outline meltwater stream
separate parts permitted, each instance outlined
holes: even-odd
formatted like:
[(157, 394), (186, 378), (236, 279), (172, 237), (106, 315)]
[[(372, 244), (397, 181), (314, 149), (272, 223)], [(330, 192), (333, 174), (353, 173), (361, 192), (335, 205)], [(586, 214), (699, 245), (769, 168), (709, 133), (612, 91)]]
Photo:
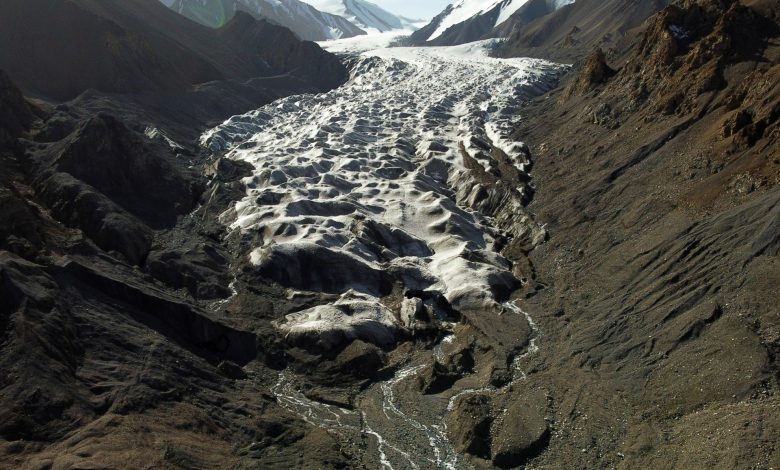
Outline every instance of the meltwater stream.
[[(292, 290), (320, 291), (339, 295), (338, 301), (286, 316), (277, 325), (281, 336), (317, 341), (323, 347), (356, 338), (383, 346), (393, 343), (398, 334), (413, 327), (411, 319), (424, 300), (408, 294), (397, 312), (379, 301), (399, 284), (408, 292), (435, 292), (456, 308), (484, 311), (484, 315), (522, 314), (498, 299), (495, 293), (515, 287), (511, 263), (496, 251), (500, 234), (491, 219), (469, 208), (462, 186), (469, 176), (465, 157), (491, 171), (490, 147), (502, 150), (523, 174), (529, 165), (522, 147), (507, 138), (525, 100), (551, 89), (564, 67), (537, 59), (496, 59), (486, 56), (490, 41), (445, 48), (385, 48), (364, 52), (355, 60), (349, 82), (326, 94), (291, 96), (230, 120), (202, 135), (202, 144), (231, 158), (252, 163), (255, 175), (246, 179), (247, 194), (222, 220), (249, 242), (249, 260), (263, 276)], [(448, 441), (442, 419), (426, 422), (403, 410), (394, 394), (409, 383), (422, 366), (411, 363), (392, 379), (377, 386), (361, 400), (365, 408), (352, 411), (311, 401), (295, 389), (292, 377), (283, 372), (274, 390), (281, 404), (313, 424), (334, 433), (358, 435), (373, 442), (379, 464), (386, 468), (462, 468), (466, 466)]]

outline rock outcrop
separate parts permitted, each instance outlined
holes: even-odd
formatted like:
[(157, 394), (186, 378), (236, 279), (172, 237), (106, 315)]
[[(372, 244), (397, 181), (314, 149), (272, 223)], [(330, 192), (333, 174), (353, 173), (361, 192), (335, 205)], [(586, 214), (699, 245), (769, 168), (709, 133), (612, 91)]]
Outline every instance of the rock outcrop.
[(40, 198), (50, 210), (53, 217), (68, 226), (79, 229), (104, 250), (121, 254), (130, 264), (143, 264), (151, 248), (153, 236), (151, 229), (94, 188), (66, 173), (48, 171), (36, 180), (35, 186)]
[(605, 84), (609, 79), (615, 75), (616, 71), (608, 66), (604, 52), (600, 49), (596, 49), (586, 60), (582, 67), (576, 79), (569, 85), (564, 93), (564, 98), (568, 98), (575, 95), (582, 95), (601, 85)]

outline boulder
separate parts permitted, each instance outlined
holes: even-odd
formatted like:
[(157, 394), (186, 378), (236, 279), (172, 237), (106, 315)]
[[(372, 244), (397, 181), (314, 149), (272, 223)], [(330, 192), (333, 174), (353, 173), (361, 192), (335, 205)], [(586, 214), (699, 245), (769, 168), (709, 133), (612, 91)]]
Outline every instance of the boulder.
[(539, 454), (546, 446), (550, 437), (550, 433), (544, 417), (545, 407), (529, 405), (528, 400), (520, 400), (514, 402), (507, 410), (500, 424), (494, 430), (494, 436), (492, 442), (492, 460), (495, 465), (502, 468), (514, 468), (522, 465), (529, 459)]
[(335, 367), (340, 373), (362, 379), (370, 379), (377, 378), (387, 363), (387, 359), (386, 355), (379, 347), (361, 340), (355, 340), (348, 346), (335, 358), (334, 363)]
[(217, 371), (223, 376), (230, 379), (235, 380), (242, 380), (247, 378), (247, 376), (243, 369), (240, 366), (233, 362), (228, 360), (222, 360), (217, 366)]
[(424, 305), (422, 300), (416, 297), (404, 298), (401, 303), (400, 314), (400, 319), (404, 327), (411, 328), (416, 322), (420, 315), (424, 315)]
[(448, 434), (456, 452), (463, 453), (486, 459), (490, 459), (490, 442), (491, 428), (493, 421), (491, 409), (491, 400), (488, 395), (475, 393), (463, 395), (456, 399), (452, 411), (446, 418)]
[(441, 393), (451, 388), (454, 383), (463, 376), (456, 368), (448, 367), (436, 360), (432, 365), (426, 366), (418, 375), (420, 382), (422, 393), (428, 395)]
[(218, 159), (213, 163), (207, 166), (204, 170), (204, 175), (222, 182), (227, 183), (239, 180), (242, 178), (251, 176), (255, 167), (247, 162), (239, 160), (235, 160), (223, 157)]

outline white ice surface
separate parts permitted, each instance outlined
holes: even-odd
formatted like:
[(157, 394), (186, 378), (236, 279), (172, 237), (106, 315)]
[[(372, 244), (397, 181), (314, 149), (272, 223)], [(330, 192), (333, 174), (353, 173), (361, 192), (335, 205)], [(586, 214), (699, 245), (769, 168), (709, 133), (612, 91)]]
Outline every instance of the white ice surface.
[[(362, 54), (348, 83), (329, 93), (288, 97), (244, 115), (234, 117), (203, 135), (201, 142), (216, 151), (228, 150), (228, 158), (246, 161), (255, 166), (254, 176), (247, 179), (248, 195), (236, 205), (231, 228), (252, 235), (257, 244), (251, 258), (258, 262), (282, 247), (303, 252), (313, 244), (345, 255), (379, 271), (396, 273), (410, 289), (441, 291), (454, 306), (501, 310), (490, 289), (497, 284), (511, 282), (510, 263), (495, 251), (496, 232), (489, 220), (455, 201), (453, 182), (460, 181), (465, 170), (460, 146), (470, 153), (472, 136), (513, 151), (506, 138), (523, 101), (550, 88), (563, 67), (538, 59), (497, 59), (488, 57), (486, 50), (494, 44), (493, 40), (453, 47), (376, 49)], [(361, 314), (350, 320), (343, 315), (344, 307), (327, 306), (288, 317), (281, 329), (298, 334), (308, 331), (356, 331), (355, 322), (370, 321), (374, 332), (401, 328), (398, 312), (388, 317), (386, 310), (366, 308), (365, 302), (380, 303), (376, 298), (362, 301)]]
[(337, 54), (343, 54), (347, 53), (351, 54), (360, 53), (387, 47), (395, 41), (410, 34), (412, 30), (398, 30), (392, 31), (376, 33), (348, 38), (317, 42), (321, 47), (330, 52)]

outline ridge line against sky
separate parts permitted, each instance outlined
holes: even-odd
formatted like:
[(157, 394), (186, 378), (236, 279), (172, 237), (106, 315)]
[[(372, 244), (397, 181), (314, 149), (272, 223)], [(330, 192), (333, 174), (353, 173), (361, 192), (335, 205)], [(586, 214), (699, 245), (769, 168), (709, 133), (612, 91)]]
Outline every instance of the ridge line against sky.
[[(450, 4), (458, 0), (367, 0), (396, 15), (412, 19), (421, 19), (430, 20), (446, 8)], [(304, 2), (311, 3), (307, 0), (303, 0)]]

